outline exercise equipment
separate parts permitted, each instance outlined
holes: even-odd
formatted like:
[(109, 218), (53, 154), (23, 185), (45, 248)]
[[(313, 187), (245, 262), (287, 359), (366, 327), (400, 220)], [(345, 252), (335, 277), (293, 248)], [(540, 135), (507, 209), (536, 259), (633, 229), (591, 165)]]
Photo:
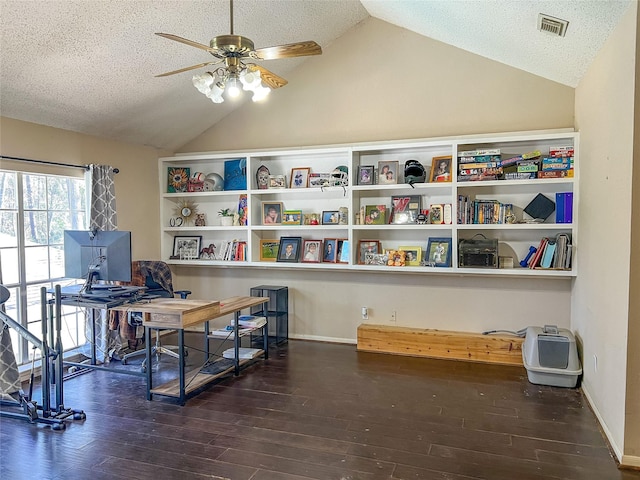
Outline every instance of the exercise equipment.
[(532, 255), (537, 251), (537, 248), (533, 246), (530, 246), (529, 252), (525, 258), (519, 262), (521, 267), (526, 268)]
[[(32, 363), (28, 396), (20, 389), (14, 392), (4, 392), (15, 401), (0, 399), (0, 416), (5, 417), (24, 420), (32, 424), (39, 423), (49, 425), (54, 430), (66, 430), (65, 421), (69, 419), (78, 420), (83, 420), (87, 417), (83, 411), (71, 409), (64, 406), (63, 399), (63, 357), (61, 335), (61, 316), (60, 285), (55, 286), (55, 298), (52, 304), (47, 301), (47, 291), (45, 287), (41, 287), (42, 327), (42, 341), (5, 313), (4, 303), (10, 298), (10, 292), (4, 285), (0, 285), (0, 320), (2, 320), (3, 338), (9, 327), (14, 329), (21, 336), (41, 352), (41, 387), (42, 399), (40, 404), (33, 399), (33, 388), (35, 364), (35, 354)], [(17, 370), (15, 359), (9, 340), (8, 348), (3, 348), (3, 356), (11, 356), (8, 362), (2, 362), (12, 365)], [(51, 385), (55, 385), (55, 401), (51, 402)], [(54, 308), (55, 310), (55, 341), (53, 337)], [(55, 344), (54, 348), (50, 348), (49, 344)], [(6, 410), (13, 407), (16, 411)], [(50, 320), (52, 328), (48, 327)]]

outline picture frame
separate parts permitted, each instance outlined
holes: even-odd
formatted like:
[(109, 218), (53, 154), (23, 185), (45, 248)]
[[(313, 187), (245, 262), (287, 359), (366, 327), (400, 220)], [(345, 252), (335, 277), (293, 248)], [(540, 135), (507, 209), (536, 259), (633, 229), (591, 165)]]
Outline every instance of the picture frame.
[(365, 265), (371, 265), (386, 266), (388, 262), (389, 257), (387, 253), (374, 253), (366, 252), (365, 255), (365, 262), (364, 260)]
[(337, 263), (338, 259), (338, 238), (324, 238), (323, 245), (322, 262), (329, 263)]
[(366, 205), (365, 208), (365, 214), (364, 225), (385, 225), (387, 220), (386, 213), (387, 209), (386, 205)]
[(190, 176), (190, 167), (168, 167), (168, 175), (167, 192), (169, 193), (186, 192), (188, 187), (188, 183)]
[(322, 224), (325, 225), (337, 225), (339, 224), (340, 214), (339, 216), (339, 211), (323, 211), (322, 216)]
[(284, 262), (295, 263), (299, 262), (300, 258), (302, 239), (301, 237), (280, 237), (278, 251), (277, 262)]
[(350, 244), (348, 239), (337, 239), (337, 243), (336, 262), (338, 263), (345, 264), (350, 262)]
[(285, 210), (282, 214), (282, 220), (281, 225), (302, 225), (302, 210)]
[(277, 258), (279, 245), (280, 243), (278, 239), (260, 239), (260, 261), (275, 262)]
[(303, 251), (302, 262), (307, 263), (321, 263), (323, 256), (323, 244), (322, 240), (314, 240), (316, 239), (306, 240), (305, 238), (303, 245)]
[(420, 266), (422, 258), (422, 247), (418, 246), (401, 246), (397, 248), (405, 252), (405, 264), (408, 266)]
[(375, 254), (382, 253), (381, 248), (380, 241), (376, 240), (359, 240), (358, 245), (358, 264), (366, 264), (365, 259), (367, 253), (371, 254)]
[(269, 175), (268, 180), (268, 189), (282, 189), (286, 188), (287, 184), (286, 183), (286, 176), (284, 175)]
[(404, 267), (406, 264), (406, 252), (400, 249), (389, 249), (384, 251), (387, 258), (387, 266), (398, 267)]
[(391, 211), (390, 224), (415, 224), (421, 211), (421, 197), (418, 195), (400, 195), (391, 197)]
[(332, 178), (330, 173), (309, 173), (309, 188), (319, 188), (331, 185), (331, 180)]
[(399, 161), (378, 161), (378, 184), (398, 184), (398, 169)]
[(432, 224), (443, 224), (444, 220), (444, 210), (442, 204), (431, 204), (429, 212), (430, 222)]
[(451, 182), (452, 174), (452, 156), (437, 156), (432, 158), (431, 170), (430, 175), (429, 183), (444, 182)]
[(282, 222), (283, 202), (278, 202), (264, 201), (261, 203), (262, 209), (261, 208), (262, 216), (262, 225), (280, 225)]
[(358, 168), (357, 185), (374, 185), (374, 165), (368, 166), (359, 166)]
[(445, 267), (450, 267), (451, 265), (452, 237), (429, 237), (424, 263), (426, 266)]
[(178, 235), (174, 237), (173, 252), (172, 259), (195, 259), (199, 258), (200, 250), (201, 250), (202, 236), (182, 236)]
[(316, 213), (304, 213), (302, 216), (302, 224), (305, 225), (319, 225), (320, 223), (320, 214)]
[(305, 167), (303, 168), (291, 168), (290, 183), (289, 188), (308, 188), (309, 182), (310, 167)]

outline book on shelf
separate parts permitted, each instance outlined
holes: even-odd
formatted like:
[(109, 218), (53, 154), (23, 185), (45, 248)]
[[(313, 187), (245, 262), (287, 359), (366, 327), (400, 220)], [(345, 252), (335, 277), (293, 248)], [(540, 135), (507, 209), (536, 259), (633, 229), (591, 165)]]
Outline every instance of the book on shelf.
[[(235, 339), (234, 327), (230, 325), (222, 328), (213, 329), (210, 331), (209, 336), (218, 338), (229, 339)], [(252, 327), (239, 327), (239, 335), (242, 336), (252, 332), (256, 329)]]
[[(257, 328), (261, 327), (266, 324), (267, 320), (265, 316), (245, 315), (239, 315), (238, 322), (240, 327), (251, 328)], [(231, 319), (231, 325), (235, 325), (235, 319)]]
[(573, 201), (573, 192), (556, 192), (556, 223), (572, 223)]
[[(561, 170), (542, 170), (537, 172), (537, 178), (545, 179), (552, 178), (574, 178), (574, 171), (572, 167), (571, 169)], [(535, 175), (530, 178), (536, 178), (536, 173)]]
[[(262, 353), (261, 349), (252, 348), (244, 347), (240, 347), (238, 355), (239, 359), (252, 359), (256, 357)], [(229, 359), (235, 359), (235, 352), (233, 347), (223, 351), (223, 357)]]

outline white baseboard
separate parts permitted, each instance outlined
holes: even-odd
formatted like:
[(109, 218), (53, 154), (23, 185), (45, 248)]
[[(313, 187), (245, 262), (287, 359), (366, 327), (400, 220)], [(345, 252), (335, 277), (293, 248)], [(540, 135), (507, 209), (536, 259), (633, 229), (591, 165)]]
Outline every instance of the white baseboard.
[(336, 343), (347, 344), (351, 344), (356, 345), (358, 340), (353, 339), (330, 337), (325, 337), (321, 336), (309, 335), (289, 334), (289, 338), (294, 339), (306, 340), (322, 342)]
[(595, 406), (595, 404), (588, 390), (582, 386), (582, 391), (585, 396), (601, 427), (602, 428), (614, 454), (616, 457), (619, 463), (624, 465), (622, 452), (619, 446), (615, 442), (611, 433), (603, 419), (599, 411)]

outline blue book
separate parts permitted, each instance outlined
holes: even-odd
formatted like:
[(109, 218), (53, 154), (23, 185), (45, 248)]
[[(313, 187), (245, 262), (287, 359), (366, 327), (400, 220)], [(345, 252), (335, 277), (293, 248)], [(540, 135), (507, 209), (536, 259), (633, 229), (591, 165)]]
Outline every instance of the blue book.
[(553, 259), (556, 248), (556, 244), (555, 241), (549, 240), (544, 250), (544, 251), (540, 266), (543, 268), (551, 268)]
[(224, 162), (224, 190), (247, 190), (246, 169), (246, 158), (239, 158), (241, 159), (228, 160)]
[(555, 205), (556, 203), (556, 223), (566, 223), (564, 219), (565, 217), (565, 204), (564, 199), (565, 193), (559, 192), (555, 194), (556, 200)]

